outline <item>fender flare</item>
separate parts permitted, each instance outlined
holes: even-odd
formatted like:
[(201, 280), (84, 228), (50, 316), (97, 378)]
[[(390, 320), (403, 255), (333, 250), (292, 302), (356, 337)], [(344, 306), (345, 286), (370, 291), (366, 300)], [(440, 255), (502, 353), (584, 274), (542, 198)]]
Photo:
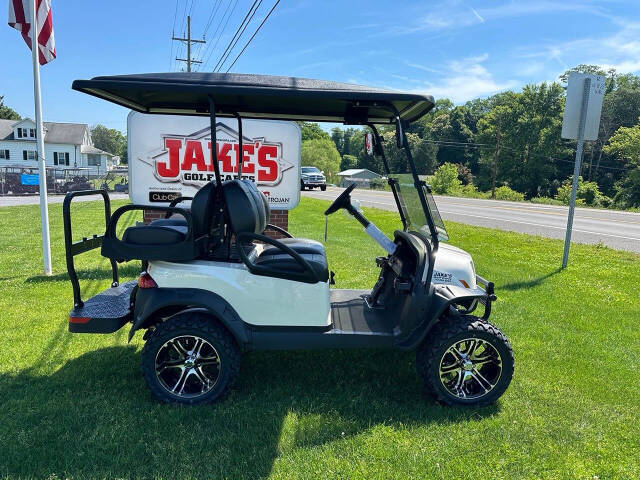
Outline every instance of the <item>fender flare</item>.
[(245, 324), (230, 304), (220, 296), (213, 292), (201, 289), (187, 288), (151, 288), (149, 289), (138, 289), (136, 293), (132, 326), (129, 333), (129, 342), (132, 338), (134, 333), (138, 330), (145, 327), (147, 321), (160, 311), (173, 307), (183, 307), (180, 312), (188, 310), (192, 311), (207, 312), (220, 321), (230, 332), (240, 346), (248, 345), (250, 334)]
[(410, 350), (415, 348), (420, 345), (436, 323), (440, 321), (444, 313), (451, 309), (454, 304), (461, 301), (476, 299), (485, 301), (488, 296), (486, 292), (471, 292), (460, 287), (450, 288), (444, 285), (434, 288), (432, 301), (427, 315), (421, 326), (415, 330), (413, 334), (399, 345), (402, 349)]

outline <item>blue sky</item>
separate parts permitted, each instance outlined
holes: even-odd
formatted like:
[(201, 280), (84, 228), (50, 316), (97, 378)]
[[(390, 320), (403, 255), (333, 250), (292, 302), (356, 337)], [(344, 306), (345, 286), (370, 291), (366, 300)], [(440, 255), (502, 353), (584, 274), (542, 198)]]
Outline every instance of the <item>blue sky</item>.
[[(283, 0), (231, 71), (238, 72), (285, 75), (329, 79), (432, 94), (437, 98), (448, 97), (458, 103), (507, 89), (517, 89), (528, 83), (556, 79), (561, 72), (582, 62), (616, 67), (621, 72), (640, 72), (640, 4), (639, 0), (490, 1), (327, 1)], [(211, 71), (253, 0), (112, 0), (108, 1), (51, 0), (58, 58), (41, 69), (44, 119), (50, 121), (102, 123), (125, 131), (127, 110), (70, 90), (72, 80), (102, 75), (176, 70), (180, 67), (171, 58), (177, 54), (184, 57), (184, 49), (169, 40), (175, 23), (175, 35), (183, 34), (185, 12), (192, 11), (192, 36), (201, 38), (214, 7), (219, 6), (206, 34), (207, 46), (195, 49), (198, 58), (210, 59), (203, 69)], [(31, 56), (19, 33), (6, 25), (6, 9), (0, 31), (0, 64), (4, 66), (0, 79), (0, 96), (23, 116), (33, 116)], [(230, 58), (234, 57), (271, 7), (274, 0), (265, 0)]]

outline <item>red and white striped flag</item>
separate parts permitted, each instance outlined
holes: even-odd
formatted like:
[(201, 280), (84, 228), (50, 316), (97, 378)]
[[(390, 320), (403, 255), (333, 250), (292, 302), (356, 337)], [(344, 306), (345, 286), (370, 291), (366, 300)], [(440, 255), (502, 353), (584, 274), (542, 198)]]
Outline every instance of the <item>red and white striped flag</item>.
[[(54, 35), (52, 23), (51, 0), (36, 0), (37, 6), (38, 38), (38, 44), (39, 62), (42, 66), (56, 58)], [(34, 0), (9, 0), (9, 9), (8, 24), (22, 33), (24, 39), (29, 48), (32, 48), (32, 41), (33, 31), (31, 28), (31, 12), (34, 4)]]

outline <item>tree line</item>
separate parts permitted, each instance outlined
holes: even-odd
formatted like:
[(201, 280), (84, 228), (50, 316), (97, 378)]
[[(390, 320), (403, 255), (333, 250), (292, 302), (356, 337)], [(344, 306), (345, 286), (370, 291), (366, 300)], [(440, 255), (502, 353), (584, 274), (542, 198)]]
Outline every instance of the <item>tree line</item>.
[[(408, 128), (408, 138), (419, 173), (432, 176), (442, 165), (453, 165), (457, 168), (459, 185), (468, 189), (491, 193), (500, 187), (518, 192), (526, 199), (553, 198), (563, 201), (573, 171), (576, 142), (561, 139), (566, 83), (570, 71), (606, 75), (606, 85), (598, 140), (585, 144), (581, 176), (580, 200), (587, 204), (626, 208), (640, 206), (640, 77), (632, 74), (619, 74), (613, 69), (606, 71), (595, 65), (581, 65), (561, 75), (558, 82), (525, 85), (521, 91), (507, 91), (485, 98), (472, 100), (456, 107), (449, 99), (438, 99), (430, 112)], [(303, 147), (308, 142), (323, 146), (322, 151), (332, 150), (331, 154), (303, 155), (303, 164), (319, 166), (331, 174), (351, 168), (365, 168), (383, 174), (382, 164), (364, 152), (364, 130), (360, 128), (333, 128), (329, 134), (316, 124), (302, 123)], [(406, 157), (395, 148), (392, 127), (381, 128), (385, 152), (392, 172), (407, 172)]]

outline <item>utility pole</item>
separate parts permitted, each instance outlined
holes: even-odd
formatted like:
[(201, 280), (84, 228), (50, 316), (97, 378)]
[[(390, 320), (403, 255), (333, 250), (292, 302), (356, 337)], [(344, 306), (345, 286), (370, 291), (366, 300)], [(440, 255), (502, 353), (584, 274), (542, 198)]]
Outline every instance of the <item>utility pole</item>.
[(185, 38), (178, 37), (172, 36), (172, 40), (177, 41), (181, 41), (186, 42), (187, 46), (187, 58), (180, 58), (176, 57), (176, 61), (182, 61), (186, 62), (187, 66), (187, 72), (191, 72), (191, 63), (200, 64), (203, 62), (191, 59), (191, 43), (206, 43), (205, 40), (191, 40), (190, 16), (187, 16), (187, 37)]
[(498, 159), (500, 151), (501, 127), (501, 115), (498, 118), (498, 123), (496, 145), (496, 150), (494, 156), (492, 176), (492, 199), (495, 199), (496, 182), (497, 174), (497, 169)]

